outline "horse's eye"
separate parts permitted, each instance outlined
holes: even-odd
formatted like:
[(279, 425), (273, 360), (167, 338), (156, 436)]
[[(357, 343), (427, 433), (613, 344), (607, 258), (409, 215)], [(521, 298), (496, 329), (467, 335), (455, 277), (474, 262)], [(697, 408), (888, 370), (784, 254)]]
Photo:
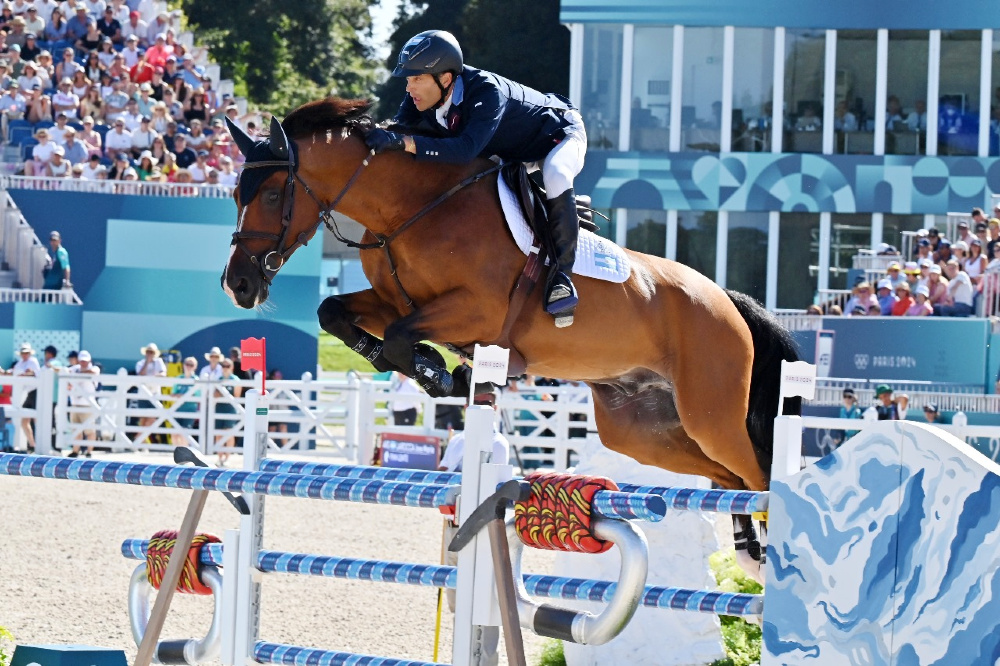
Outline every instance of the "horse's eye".
[(268, 204), (274, 204), (278, 203), (279, 199), (279, 194), (275, 191), (267, 193), (266, 200)]

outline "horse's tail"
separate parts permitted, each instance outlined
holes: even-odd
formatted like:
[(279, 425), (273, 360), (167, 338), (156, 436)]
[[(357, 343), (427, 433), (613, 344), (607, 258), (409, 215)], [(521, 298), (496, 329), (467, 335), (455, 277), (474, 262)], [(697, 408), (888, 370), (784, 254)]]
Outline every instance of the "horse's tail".
[[(777, 414), (781, 364), (781, 360), (796, 361), (798, 357), (796, 345), (788, 331), (765, 309), (754, 299), (744, 294), (730, 290), (726, 292), (749, 327), (752, 335), (754, 351), (746, 425), (761, 467), (769, 478), (772, 460), (774, 420)], [(801, 410), (801, 398), (787, 399), (784, 414), (799, 414)]]

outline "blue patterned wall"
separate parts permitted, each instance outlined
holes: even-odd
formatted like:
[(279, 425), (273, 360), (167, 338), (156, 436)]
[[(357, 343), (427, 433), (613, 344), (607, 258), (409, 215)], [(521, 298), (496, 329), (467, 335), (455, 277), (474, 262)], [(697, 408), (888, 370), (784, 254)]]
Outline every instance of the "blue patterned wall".
[(900, 421), (874, 422), (835, 452), (793, 476), (771, 484), (767, 556), (768, 574), (764, 603), (762, 665), (820, 665), (877, 664), (963, 666), (996, 664), (1000, 649), (1000, 560), (1000, 467), (955, 438), (931, 427)]
[[(286, 377), (296, 377), (305, 371), (316, 372), (318, 322), (315, 313), (319, 302), (320, 242), (299, 249), (274, 283), (268, 307), (262, 312), (237, 309), (220, 289), (220, 276), (229, 255), (230, 237), (237, 219), (233, 199), (170, 198), (10, 189), (10, 193), (39, 238), (47, 238), (50, 231), (59, 230), (70, 256), (73, 284), (85, 305), (72, 309), (78, 319), (79, 341), (108, 372), (121, 367), (133, 368), (143, 345), (153, 341), (162, 349), (178, 349), (185, 355), (201, 357), (211, 346), (230, 347), (246, 337), (268, 337), (268, 366), (281, 369)], [(35, 306), (29, 311), (19, 307), (13, 329), (42, 331), (74, 328), (47, 321), (67, 306)], [(21, 323), (31, 316), (30, 327)]]
[(941, 214), (987, 205), (993, 192), (1000, 192), (1000, 159), (970, 157), (880, 156), (752, 153), (700, 153), (688, 152), (663, 154), (589, 151), (584, 169), (576, 182), (578, 191), (591, 195), (597, 208), (812, 212), (852, 213)]

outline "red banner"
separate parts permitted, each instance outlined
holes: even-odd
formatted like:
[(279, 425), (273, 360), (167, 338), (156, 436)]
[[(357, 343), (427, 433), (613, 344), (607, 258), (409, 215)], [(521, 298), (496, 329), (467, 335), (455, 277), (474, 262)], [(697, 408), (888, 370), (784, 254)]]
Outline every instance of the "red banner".
[(241, 366), (244, 371), (249, 371), (258, 370), (266, 375), (266, 338), (248, 338), (241, 340)]

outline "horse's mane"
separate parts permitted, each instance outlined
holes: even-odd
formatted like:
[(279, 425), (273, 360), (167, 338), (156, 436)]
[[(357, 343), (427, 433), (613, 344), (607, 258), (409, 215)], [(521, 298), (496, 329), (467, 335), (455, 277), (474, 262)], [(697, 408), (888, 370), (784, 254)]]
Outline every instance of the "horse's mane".
[(325, 99), (309, 102), (295, 109), (284, 118), (282, 125), (288, 137), (293, 140), (332, 129), (342, 128), (368, 130), (373, 127), (374, 121), (368, 113), (372, 101), (363, 99), (343, 99), (332, 96)]

